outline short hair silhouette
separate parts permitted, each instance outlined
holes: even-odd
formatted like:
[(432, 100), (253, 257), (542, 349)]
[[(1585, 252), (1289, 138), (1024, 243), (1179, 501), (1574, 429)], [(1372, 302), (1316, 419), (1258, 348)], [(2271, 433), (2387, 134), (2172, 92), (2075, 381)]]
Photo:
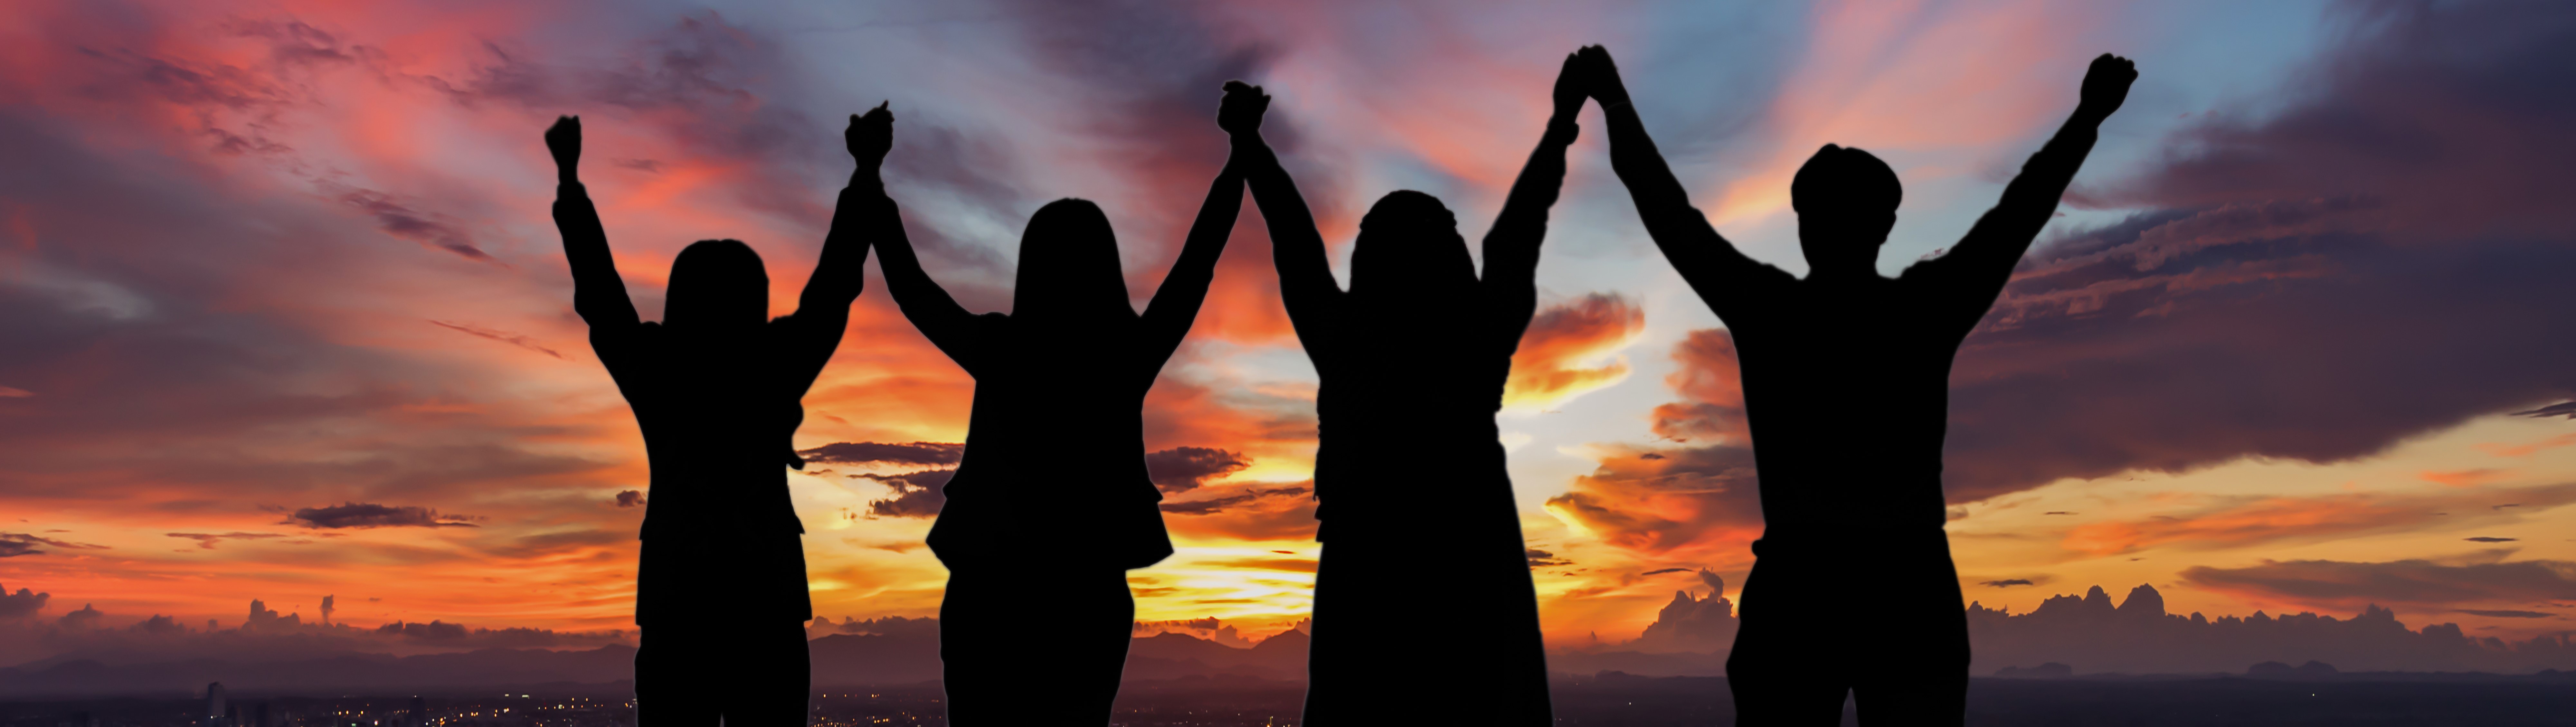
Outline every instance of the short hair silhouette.
[(1877, 157), (1859, 149), (1826, 144), (1798, 169), (1791, 184), (1791, 206), (1798, 216), (1802, 251), (1814, 270), (1874, 266), (1879, 248), (1892, 230), (1902, 195), (1901, 184), (1892, 169)]
[(768, 321), (769, 282), (762, 259), (749, 246), (735, 239), (695, 241), (674, 258), (666, 289), (663, 324), (677, 331), (750, 330)]

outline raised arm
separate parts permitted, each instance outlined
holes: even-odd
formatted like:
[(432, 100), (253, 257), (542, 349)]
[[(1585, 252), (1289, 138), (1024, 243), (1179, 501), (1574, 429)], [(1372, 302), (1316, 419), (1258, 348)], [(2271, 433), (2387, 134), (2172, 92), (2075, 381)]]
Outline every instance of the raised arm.
[(2011, 271), (2054, 214), (2058, 202), (2097, 139), (2098, 126), (2123, 104), (2127, 91), (2137, 76), (2133, 61), (2106, 53), (2093, 60), (2082, 85), (2079, 107), (2052, 138), (2026, 162), (2020, 174), (2007, 185), (1998, 204), (1982, 216), (1962, 240), (1941, 257), (1915, 265), (1903, 277), (1930, 280), (1942, 296), (1953, 299), (1963, 309), (1974, 308), (1969, 319), (1981, 318), (2009, 279)]
[[(851, 191), (864, 198), (858, 203), (869, 212), (861, 217), (879, 254), (886, 285), (901, 311), (929, 340), (971, 374), (978, 373), (982, 338), (976, 317), (963, 309), (949, 294), (923, 271), (901, 222), (899, 210), (884, 190), (875, 168), (866, 169), (866, 180), (854, 180)], [(850, 133), (855, 138), (881, 140), (890, 148), (892, 116), (883, 106), (858, 119)]]
[[(1282, 300), (1303, 346), (1319, 366), (1328, 349), (1328, 323), (1344, 294), (1330, 273), (1328, 254), (1310, 211), (1296, 187), (1255, 127), (1230, 131), (1234, 146), (1231, 164), (1239, 170), (1265, 220), (1273, 250), (1274, 265), (1279, 275)], [(1248, 93), (1259, 99), (1258, 108), (1266, 109), (1269, 99), (1259, 87), (1228, 82), (1227, 93)]]
[[(1217, 176), (1189, 232), (1180, 254), (1142, 316), (1142, 363), (1149, 383), (1190, 330), (1211, 284), (1215, 268), (1239, 214), (1244, 192), (1242, 178), (1231, 158)], [(1219, 126), (1231, 132), (1244, 127), (1256, 129), (1267, 102), (1239, 83), (1230, 84), (1219, 109)], [(1247, 92), (1235, 92), (1237, 86)]]
[(1505, 205), (1484, 240), (1484, 268), (1480, 283), (1491, 306), (1497, 340), (1507, 351), (1516, 348), (1536, 309), (1534, 276), (1551, 206), (1557, 201), (1566, 171), (1565, 151), (1579, 133), (1575, 121), (1586, 95), (1576, 55), (1568, 54), (1553, 91), (1553, 112), (1543, 135), (1508, 194)]
[[(864, 265), (873, 232), (891, 225), (899, 228), (901, 221), (877, 218), (896, 215), (892, 205), (878, 203), (886, 199), (878, 172), (890, 144), (890, 123), (864, 120), (854, 113), (845, 134), (845, 146), (858, 164), (848, 185), (840, 192), (831, 224), (815, 268), (801, 294), (798, 310), (778, 321), (788, 333), (789, 345), (799, 348), (798, 364), (807, 382), (820, 371), (838, 345), (847, 327), (850, 306), (864, 290)], [(891, 121), (885, 103), (867, 113)]]
[(1678, 272), (1708, 304), (1723, 317), (1734, 308), (1750, 287), (1746, 283), (1765, 277), (1786, 279), (1788, 274), (1747, 257), (1714, 230), (1703, 213), (1691, 205), (1686, 192), (1645, 130), (1610, 56), (1601, 46), (1589, 46), (1577, 53), (1589, 74), (1586, 87), (1603, 110), (1613, 170), (1629, 190), (1646, 231)]
[(577, 167), (581, 149), (581, 127), (577, 116), (562, 116), (543, 136), (558, 169), (558, 197), (552, 209), (575, 285), (575, 310), (592, 328), (595, 347), (602, 332), (620, 332), (638, 325), (638, 315), (617, 272), (598, 213), (578, 177)]

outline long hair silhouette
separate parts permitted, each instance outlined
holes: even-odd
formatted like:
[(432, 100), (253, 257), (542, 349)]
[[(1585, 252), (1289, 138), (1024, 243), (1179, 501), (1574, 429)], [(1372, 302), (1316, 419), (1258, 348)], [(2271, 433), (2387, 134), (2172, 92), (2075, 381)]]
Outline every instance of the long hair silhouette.
[[(1144, 462), (1142, 400), (1196, 318), (1241, 204), (1242, 181), (1231, 162), (1215, 179), (1175, 263), (1143, 315), (1131, 308), (1114, 235), (1104, 213), (1090, 201), (1066, 199), (1047, 204), (1032, 216), (1023, 235), (1011, 313), (969, 314), (923, 272), (890, 201), (881, 206), (883, 264), (889, 289), (909, 321), (976, 380), (966, 447), (927, 543), (951, 572), (941, 609), (941, 648), (950, 724), (966, 727), (1011, 724), (1106, 724), (1119, 684), (1135, 612), (1124, 571), (1154, 564), (1173, 552)], [(1030, 629), (1031, 605), (1043, 602), (1047, 625)], [(1221, 123), (1240, 109), (1220, 108)]]
[[(1535, 268), (1583, 96), (1564, 76), (1555, 95), (1555, 112), (1485, 238), (1485, 267), (1481, 280), (1451, 211), (1430, 195), (1402, 190), (1382, 197), (1363, 218), (1353, 251), (1348, 292), (1334, 283), (1322, 239), (1301, 196), (1255, 128), (1236, 132), (1247, 181), (1270, 231), (1284, 305), (1321, 381), (1317, 402), (1320, 441), (1315, 473), (1321, 548), (1303, 724), (1325, 727), (1356, 724), (1504, 724), (1536, 726), (1553, 724), (1534, 590), (1495, 420), (1513, 354), (1536, 309)], [(1444, 656), (1444, 666), (1427, 671), (1382, 654), (1389, 644)], [(1421, 603), (1473, 603), (1443, 614), (1438, 629), (1421, 628)]]
[(788, 496), (783, 467), (800, 467), (791, 439), (802, 420), (801, 399), (832, 355), (848, 323), (848, 308), (862, 290), (867, 242), (846, 229), (858, 198), (845, 190), (821, 255), (794, 314), (769, 319), (768, 277), (760, 256), (738, 240), (707, 240), (688, 245), (672, 264), (662, 322), (641, 322), (610, 256), (603, 225), (577, 173), (582, 134), (577, 117), (563, 117), (545, 135), (560, 176), (554, 215), (575, 281), (575, 310), (590, 327), (590, 343), (634, 411), (646, 443), (651, 475), (638, 572), (636, 622), (645, 634), (635, 664), (638, 719), (655, 727), (774, 726), (804, 725), (810, 677), (803, 623), (811, 618), (799, 522)]
[[(2130, 61), (2105, 54), (2091, 64), (2076, 112), (2006, 188), (2001, 199), (1945, 256), (1915, 264), (1893, 279), (1874, 269), (1903, 193), (1892, 169), (1867, 152), (1828, 144), (1803, 165), (1792, 182), (1792, 203), (1810, 273), (1803, 279), (1745, 256), (1714, 231), (1655, 150), (1606, 51), (1594, 45), (1579, 52), (1587, 85), (1605, 111), (1614, 170), (1628, 188), (1646, 230), (1683, 278), (1727, 325), (1738, 351), (1765, 529), (1742, 593), (1741, 625), (1726, 667), (1741, 726), (1834, 724), (1848, 693), (1868, 722), (1957, 726), (1964, 718), (1969, 649), (1958, 578), (1947, 547), (1941, 473), (1948, 374), (1956, 350), (1997, 298), (2012, 269), (2044, 225), (2091, 147), (2100, 122), (2119, 107), (2136, 73)], [(1864, 429), (1849, 420), (1858, 411), (1871, 412)]]

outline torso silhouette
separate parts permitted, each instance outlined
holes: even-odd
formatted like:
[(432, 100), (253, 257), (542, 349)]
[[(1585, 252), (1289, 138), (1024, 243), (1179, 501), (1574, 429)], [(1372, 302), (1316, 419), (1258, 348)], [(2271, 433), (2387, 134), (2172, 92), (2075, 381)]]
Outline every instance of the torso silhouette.
[[(604, 331), (593, 336), (593, 344), (635, 412), (646, 444), (651, 470), (651, 490), (642, 532), (649, 538), (660, 532), (802, 534), (803, 530), (789, 502), (784, 471), (795, 460), (791, 439), (803, 418), (801, 399), (819, 362), (787, 360), (807, 357), (762, 355), (794, 346), (747, 340), (739, 346), (678, 340), (657, 323), (643, 323), (624, 335)], [(764, 338), (786, 337), (791, 327), (783, 319), (764, 328)]]
[[(1495, 420), (1519, 330), (1528, 321), (1487, 305), (1463, 306), (1464, 319), (1426, 319), (1417, 311), (1383, 311), (1347, 297), (1327, 313), (1330, 347), (1310, 348), (1320, 381), (1316, 404), (1319, 440), (1315, 469), (1320, 542), (1339, 543), (1368, 538), (1439, 542), (1447, 529), (1496, 524), (1484, 521), (1422, 522), (1425, 512), (1514, 507), (1507, 481), (1502, 483), (1504, 457)], [(1390, 318), (1414, 324), (1409, 335), (1383, 324)], [(1506, 519), (1499, 524), (1510, 525), (1517, 539), (1517, 521)]]
[(1163, 364), (1163, 356), (1133, 353), (1151, 348), (1135, 340), (1135, 321), (1070, 336), (1053, 334), (999, 312), (967, 318), (966, 345), (949, 352), (976, 380), (968, 438), (958, 472), (944, 488), (947, 500), (927, 540), (930, 547), (950, 568), (1027, 563), (1030, 544), (1082, 548), (1085, 560), (1122, 570), (1148, 566), (1172, 553), (1158, 507), (1162, 493), (1152, 485), (1143, 460), (1142, 401)]
[(1729, 277), (1730, 296), (1746, 302), (1717, 311), (1736, 342), (1768, 545), (1830, 548), (1847, 540), (1837, 532), (1918, 533), (1935, 538), (1946, 520), (1940, 480), (1948, 377), (1955, 351), (1992, 300), (1941, 278), (1938, 266), (1919, 266), (1894, 279), (1874, 275), (1801, 280), (1765, 264), (1755, 273)]

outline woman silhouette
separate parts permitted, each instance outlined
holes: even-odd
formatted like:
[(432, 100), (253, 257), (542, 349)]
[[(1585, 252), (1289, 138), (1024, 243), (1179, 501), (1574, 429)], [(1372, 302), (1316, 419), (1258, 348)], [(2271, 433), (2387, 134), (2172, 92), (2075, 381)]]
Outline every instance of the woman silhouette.
[[(646, 634), (634, 666), (639, 719), (654, 727), (798, 727), (805, 723), (810, 674), (803, 623), (811, 618), (799, 523), (780, 466), (802, 468), (790, 441), (802, 418), (801, 399), (830, 358), (846, 329), (849, 307), (862, 290), (867, 242), (850, 228), (866, 199), (858, 174), (842, 193), (818, 262), (793, 314), (769, 320), (768, 280), (760, 257), (738, 240), (708, 240), (690, 244), (672, 262), (662, 322), (640, 322), (614, 264), (598, 214), (576, 174), (582, 135), (577, 117), (562, 117), (544, 135), (560, 174), (554, 215), (575, 283), (574, 309), (588, 324), (594, 350), (633, 409), (647, 446), (650, 482), (638, 572), (636, 622)], [(855, 114), (847, 140), (852, 155), (871, 169), (885, 154), (883, 139), (862, 139)]]
[[(1324, 548), (1318, 573), (1304, 724), (1329, 727), (1351, 724), (1552, 724), (1538, 615), (1515, 505), (1495, 422), (1513, 353), (1535, 310), (1534, 272), (1550, 208), (1557, 197), (1584, 94), (1565, 73), (1554, 90), (1554, 115), (1484, 241), (1484, 275), (1480, 280), (1452, 215), (1436, 198), (1412, 190), (1388, 193), (1363, 217), (1353, 251), (1348, 292), (1335, 284), (1323, 242), (1302, 197), (1254, 128), (1236, 135), (1236, 156), (1270, 231), (1283, 302), (1321, 381), (1317, 404), (1321, 441), (1314, 470)], [(1444, 658), (1442, 667), (1428, 670), (1382, 654), (1392, 644)], [(1426, 603), (1472, 604), (1443, 612), (1435, 629), (1421, 626)]]
[[(1130, 305), (1113, 233), (1101, 210), (1089, 201), (1064, 198), (1035, 212), (1023, 235), (1011, 313), (969, 314), (923, 271), (898, 222), (880, 242), (887, 286), (908, 319), (977, 381), (966, 448), (927, 543), (951, 572), (939, 618), (950, 724), (965, 727), (1010, 724), (1106, 724), (1121, 677), (1135, 610), (1124, 571), (1153, 565), (1172, 552), (1143, 458), (1141, 401), (1192, 325), (1241, 205), (1241, 178), (1230, 163), (1216, 178), (1177, 260), (1141, 317)], [(1220, 127), (1257, 124), (1260, 111), (1229, 95), (1219, 110)]]

